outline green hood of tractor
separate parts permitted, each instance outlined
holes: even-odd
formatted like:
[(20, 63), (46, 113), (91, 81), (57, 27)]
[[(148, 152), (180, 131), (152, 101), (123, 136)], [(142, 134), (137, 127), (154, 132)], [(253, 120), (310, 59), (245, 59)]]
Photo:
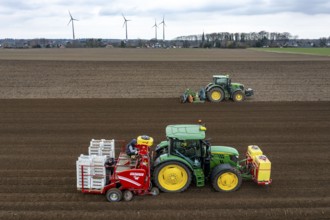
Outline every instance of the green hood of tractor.
[(166, 136), (170, 138), (175, 138), (181, 140), (200, 140), (205, 139), (205, 133), (206, 127), (199, 125), (183, 124), (181, 125), (168, 125), (166, 128)]
[(244, 85), (240, 83), (231, 83), (231, 89), (236, 90), (237, 89), (239, 89), (243, 90), (244, 89)]
[(238, 151), (234, 148), (233, 147), (221, 146), (211, 146), (211, 150), (210, 148), (211, 154), (220, 154), (224, 155), (225, 154), (239, 156), (239, 155)]

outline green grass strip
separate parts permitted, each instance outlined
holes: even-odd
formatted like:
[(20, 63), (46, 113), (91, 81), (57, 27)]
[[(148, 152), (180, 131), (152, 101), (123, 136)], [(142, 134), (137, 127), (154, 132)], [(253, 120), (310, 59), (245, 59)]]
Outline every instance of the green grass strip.
[(302, 54), (315, 55), (326, 56), (330, 56), (330, 48), (253, 48), (254, 50), (261, 51), (270, 52), (285, 53)]

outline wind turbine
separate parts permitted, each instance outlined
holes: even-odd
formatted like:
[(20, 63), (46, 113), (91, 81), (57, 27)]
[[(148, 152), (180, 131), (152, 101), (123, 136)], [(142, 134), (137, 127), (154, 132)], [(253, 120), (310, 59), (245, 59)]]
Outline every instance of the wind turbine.
[(68, 23), (68, 26), (71, 22), (72, 24), (72, 28), (73, 36), (73, 40), (75, 40), (74, 24), (74, 21), (79, 21), (77, 19), (73, 18), (69, 10), (70, 19)]
[(126, 18), (123, 13), (122, 15), (124, 19), (123, 28), (125, 25), (126, 35), (126, 43), (128, 41), (128, 37), (127, 24), (128, 21), (132, 21), (127, 19)]
[(164, 17), (163, 15), (163, 19), (162, 22), (158, 25), (163, 24), (163, 41), (165, 41), (165, 28), (166, 24), (165, 23)]
[(157, 27), (158, 29), (157, 23), (155, 18), (155, 22), (154, 26), (151, 27), (154, 28), (155, 28), (155, 40), (157, 40)]

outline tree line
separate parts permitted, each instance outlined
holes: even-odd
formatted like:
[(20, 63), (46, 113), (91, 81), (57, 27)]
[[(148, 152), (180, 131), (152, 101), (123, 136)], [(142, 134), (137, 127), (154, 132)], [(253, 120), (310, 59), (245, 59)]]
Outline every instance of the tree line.
[(182, 36), (175, 38), (176, 41), (180, 41), (183, 43), (183, 47), (191, 47), (214, 48), (235, 48), (258, 47), (289, 47), (312, 46), (319, 46), (324, 47), (329, 45), (330, 38), (323, 38), (311, 40), (298, 39), (298, 35), (293, 35), (288, 32), (275, 32), (259, 31), (261, 32), (240, 33), (236, 33), (222, 32), (206, 34)]

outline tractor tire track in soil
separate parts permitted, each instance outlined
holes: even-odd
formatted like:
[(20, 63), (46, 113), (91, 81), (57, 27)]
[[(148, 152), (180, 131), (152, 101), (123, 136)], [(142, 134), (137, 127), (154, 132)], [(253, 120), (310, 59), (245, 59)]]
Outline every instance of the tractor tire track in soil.
[[(10, 100), (1, 100), (0, 117), (0, 219), (107, 219), (111, 218), (130, 219), (172, 219), (195, 218), (213, 219), (222, 217), (235, 219), (239, 218), (274, 219), (284, 218), (299, 219), (325, 219), (330, 217), (329, 159), (330, 151), (330, 102), (270, 102), (238, 103), (228, 102), (217, 104), (212, 103), (183, 105), (178, 103), (176, 99), (56, 99)], [(213, 145), (224, 145), (237, 147), (242, 159), (249, 144), (258, 144), (272, 162), (272, 172), (273, 184), (268, 187), (260, 187), (251, 182), (243, 182), (241, 190), (231, 193), (217, 193), (208, 185), (202, 188), (191, 186), (186, 192), (177, 194), (163, 193), (156, 197), (148, 196), (135, 196), (132, 202), (108, 203), (103, 195), (86, 195), (76, 191), (75, 162), (80, 154), (87, 154), (90, 139), (111, 138), (128, 140), (142, 134), (153, 136), (156, 144), (165, 138), (165, 126), (169, 124), (194, 123), (200, 118), (206, 123), (207, 135)]]

